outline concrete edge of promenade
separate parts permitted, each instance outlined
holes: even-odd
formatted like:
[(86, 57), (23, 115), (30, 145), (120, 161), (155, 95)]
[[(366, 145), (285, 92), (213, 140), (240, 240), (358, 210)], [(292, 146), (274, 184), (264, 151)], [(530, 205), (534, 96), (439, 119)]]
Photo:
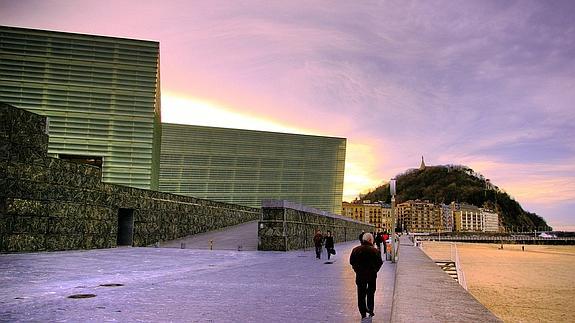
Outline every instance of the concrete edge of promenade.
[(413, 245), (409, 238), (404, 236), (400, 240), (399, 256), (396, 268), (395, 281), (391, 318), (391, 322), (503, 322), (490, 311), (437, 265), (421, 250)]

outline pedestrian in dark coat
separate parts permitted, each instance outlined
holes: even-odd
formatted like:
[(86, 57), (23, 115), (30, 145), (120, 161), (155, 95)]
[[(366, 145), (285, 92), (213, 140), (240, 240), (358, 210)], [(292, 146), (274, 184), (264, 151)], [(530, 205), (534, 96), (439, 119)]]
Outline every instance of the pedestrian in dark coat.
[(365, 318), (368, 312), (370, 316), (374, 316), (374, 296), (376, 289), (377, 274), (383, 263), (378, 250), (373, 246), (374, 240), (373, 235), (366, 233), (363, 236), (363, 240), (361, 245), (354, 248), (350, 256), (350, 263), (356, 274), (356, 280), (358, 299), (358, 308), (362, 318)]
[(314, 246), (315, 246), (316, 256), (317, 259), (321, 259), (321, 255), (323, 239), (323, 235), (322, 235), (320, 230), (317, 230), (316, 233), (313, 238)]
[(362, 231), (359, 235), (359, 238), (360, 244), (363, 240), (363, 236), (365, 233), (365, 232), (363, 229)]
[(328, 230), (327, 232), (327, 236), (324, 239), (325, 243), (325, 247), (327, 252), (328, 261), (330, 258), (331, 254), (335, 254), (334, 243), (334, 239), (331, 233), (332, 232)]
[(375, 237), (375, 241), (377, 248), (380, 252), (381, 254), (381, 244), (383, 239), (382, 234), (382, 232), (377, 232), (377, 233)]

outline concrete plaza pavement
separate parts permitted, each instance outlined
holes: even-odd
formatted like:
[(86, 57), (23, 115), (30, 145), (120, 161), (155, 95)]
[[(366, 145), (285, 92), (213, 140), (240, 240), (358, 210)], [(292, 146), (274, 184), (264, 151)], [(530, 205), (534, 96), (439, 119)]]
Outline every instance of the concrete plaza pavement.
[[(338, 253), (333, 264), (325, 264), (325, 248), (322, 260), (317, 260), (313, 250), (281, 252), (182, 249), (172, 248), (121, 248), (93, 250), (0, 255), (0, 321), (84, 322), (88, 321), (153, 322), (360, 322), (353, 271), (348, 262), (350, 252), (359, 242), (349, 242), (335, 245)], [(374, 322), (390, 322), (396, 265), (386, 261), (378, 276)], [(73, 295), (96, 295), (90, 298), (68, 298)]]

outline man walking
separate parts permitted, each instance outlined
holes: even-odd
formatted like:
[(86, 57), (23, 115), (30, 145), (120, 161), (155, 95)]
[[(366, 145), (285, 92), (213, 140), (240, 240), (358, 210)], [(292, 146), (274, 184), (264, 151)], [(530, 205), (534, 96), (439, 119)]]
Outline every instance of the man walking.
[(375, 240), (375, 241), (377, 248), (380, 252), (381, 255), (381, 245), (383, 238), (381, 230), (376, 233)]
[(359, 238), (360, 244), (363, 240), (363, 236), (365, 233), (365, 232), (363, 229), (362, 231), (359, 235)]
[(370, 316), (374, 316), (374, 296), (376, 289), (377, 274), (383, 263), (378, 250), (373, 246), (374, 238), (371, 233), (365, 233), (362, 238), (362, 244), (359, 246), (354, 248), (350, 256), (350, 263), (356, 274), (356, 280), (358, 299), (358, 309), (363, 319), (369, 313)]
[(333, 253), (335, 256), (334, 242), (334, 238), (332, 235), (330, 230), (327, 231), (327, 235), (328, 236), (324, 237), (326, 252), (327, 250), (327, 257), (329, 261), (331, 256)]
[(315, 244), (316, 257), (317, 259), (321, 259), (322, 245), (323, 239), (323, 235), (322, 235), (320, 230), (318, 229), (316, 232), (316, 233), (313, 238), (314, 246)]

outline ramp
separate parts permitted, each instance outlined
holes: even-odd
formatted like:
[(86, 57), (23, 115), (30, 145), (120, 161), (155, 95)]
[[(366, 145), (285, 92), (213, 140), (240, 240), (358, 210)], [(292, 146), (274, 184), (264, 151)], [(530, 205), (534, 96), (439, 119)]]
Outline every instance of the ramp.
[(159, 247), (164, 248), (204, 249), (223, 250), (238, 250), (242, 251), (257, 250), (258, 240), (258, 235), (257, 231), (258, 221), (252, 221), (241, 224), (223, 228), (219, 230), (188, 236), (180, 239), (163, 242), (160, 243)]

